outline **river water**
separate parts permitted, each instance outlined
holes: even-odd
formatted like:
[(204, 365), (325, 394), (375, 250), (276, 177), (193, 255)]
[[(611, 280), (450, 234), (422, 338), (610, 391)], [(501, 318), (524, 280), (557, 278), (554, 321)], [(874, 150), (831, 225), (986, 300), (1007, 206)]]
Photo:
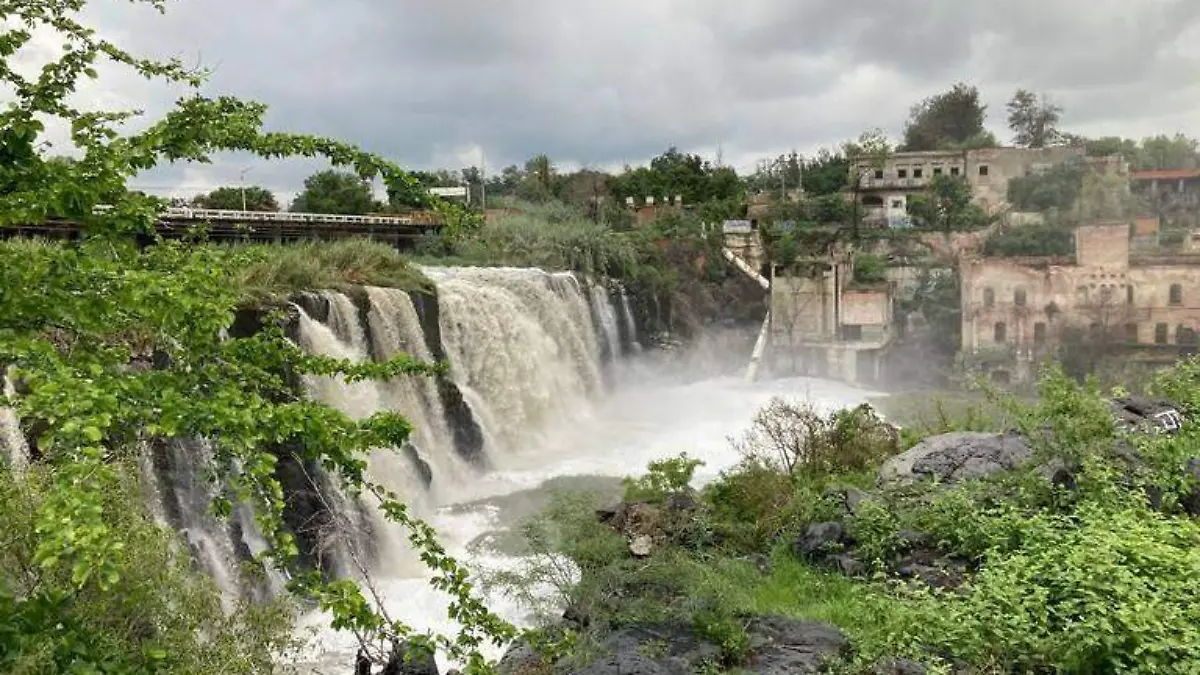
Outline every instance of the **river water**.
[[(775, 396), (807, 402), (828, 411), (862, 402), (876, 394), (825, 379), (795, 378), (749, 383), (736, 376), (688, 379), (675, 370), (665, 377), (659, 367), (634, 360), (621, 367), (611, 394), (578, 406), (572, 413), (549, 425), (518, 450), (493, 457), (493, 469), (454, 489), (439, 491), (440, 503), (424, 505), (427, 519), (435, 526), (448, 550), (472, 567), (498, 568), (514, 565), (514, 560), (487, 546), (467, 548), (482, 534), (512, 527), (520, 509), (501, 508), (514, 495), (536, 496), (565, 477), (619, 477), (643, 473), (648, 462), (685, 452), (706, 462), (696, 473), (697, 483), (704, 483), (739, 460), (729, 441), (747, 429), (756, 411)], [(431, 588), (419, 568), (398, 565), (389, 572), (385, 566), (375, 581), (391, 615), (421, 630), (454, 631), (455, 625), (446, 618), (446, 598)], [(320, 629), (328, 618), (314, 613), (305, 618), (304, 626), (317, 632), (309, 665), (318, 673), (347, 672), (356, 647), (352, 637)], [(499, 593), (487, 597), (494, 612), (521, 625), (528, 622), (527, 610)], [(487, 655), (498, 658), (503, 648), (492, 648)], [(443, 671), (452, 664), (440, 661)]]

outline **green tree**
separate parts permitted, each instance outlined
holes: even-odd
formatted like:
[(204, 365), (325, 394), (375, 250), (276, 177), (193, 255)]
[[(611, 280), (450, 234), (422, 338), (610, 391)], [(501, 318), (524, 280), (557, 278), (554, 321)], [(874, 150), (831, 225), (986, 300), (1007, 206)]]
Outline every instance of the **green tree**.
[(1068, 161), (1052, 167), (1043, 172), (1020, 176), (1010, 179), (1007, 188), (1007, 200), (1020, 211), (1044, 212), (1055, 210), (1062, 212), (1072, 209), (1079, 198), (1085, 172), (1087, 168), (1085, 163), (1080, 161)]
[(835, 153), (828, 149), (822, 148), (815, 157), (804, 162), (802, 177), (802, 183), (806, 196), (813, 197), (838, 193), (848, 185), (849, 169), (849, 163), (844, 155)]
[(973, 138), (985, 135), (984, 121), (986, 116), (986, 106), (980, 102), (979, 90), (973, 85), (958, 82), (948, 91), (926, 98), (911, 109), (909, 119), (904, 130), (903, 151), (935, 150), (950, 144), (962, 144)]
[(218, 188), (209, 193), (195, 197), (192, 203), (196, 208), (257, 211), (280, 211), (279, 205), (273, 193), (265, 188), (258, 186), (239, 187), (227, 186)]
[[(217, 152), (240, 151), (263, 157), (319, 157), (360, 177), (381, 177), (391, 191), (420, 191), (420, 185), (395, 164), (332, 139), (264, 131), (265, 106), (228, 97), (208, 98), (196, 92), (204, 78), (178, 63), (138, 59), (79, 22), (86, 3), (22, 0), (0, 3), (8, 22), (0, 32), (0, 87), (13, 94), (0, 116), (0, 227), (37, 221), (59, 212), (83, 224), (84, 238), (67, 244), (15, 241), (0, 243), (0, 287), (24, 290), (0, 295), (0, 359), (21, 394), (1, 401), (39, 432), (23, 473), (0, 469), (0, 517), (6, 525), (0, 572), (0, 670), (7, 672), (265, 672), (248, 651), (273, 652), (275, 647), (191, 604), (197, 593), (211, 609), (216, 596), (188, 583), (188, 594), (169, 595), (185, 569), (165, 569), (176, 558), (142, 510), (140, 489), (130, 489), (142, 447), (151, 442), (203, 438), (214, 443), (214, 460), (208, 467), (224, 490), (212, 506), (227, 515), (235, 499), (253, 505), (268, 548), (260, 560), (290, 573), (290, 588), (333, 617), (333, 627), (352, 632), (376, 661), (410, 629), (372, 601), (351, 580), (329, 580), (298, 565), (296, 539), (283, 523), (284, 493), (276, 473), (279, 447), (291, 447), (353, 490), (374, 495), (387, 518), (406, 528), (411, 543), (434, 573), (431, 584), (451, 595), (449, 614), (464, 630), (453, 636), (433, 636), (438, 647), (467, 661), (467, 672), (484, 671), (478, 650), (485, 640), (505, 643), (516, 635), (512, 626), (490, 613), (470, 588), (467, 572), (445, 553), (430, 525), (413, 517), (396, 495), (363, 475), (371, 449), (404, 446), (412, 426), (395, 412), (356, 421), (328, 406), (300, 397), (288, 383), (301, 376), (329, 376), (357, 380), (429, 375), (445, 369), (402, 354), (384, 363), (359, 363), (307, 355), (286, 338), (284, 313), (268, 311), (261, 329), (248, 336), (225, 335), (243, 299), (241, 275), (249, 265), (269, 263), (264, 250), (156, 240), (139, 248), (131, 235), (154, 236), (156, 219), (166, 202), (126, 189), (129, 178), (167, 162), (204, 162)], [(72, 96), (83, 78), (95, 78), (100, 61), (127, 65), (140, 74), (190, 87), (166, 116), (128, 132), (133, 113), (82, 111)], [(81, 157), (72, 164), (48, 163), (38, 154), (49, 119), (68, 126)], [(12, 65), (37, 34), (56, 36), (66, 47), (33, 75), (23, 75)], [(449, 228), (477, 222), (450, 204), (431, 198)], [(185, 659), (182, 654), (207, 647), (219, 651), (220, 659)], [(10, 501), (13, 481), (22, 503)]]
[(1062, 107), (1050, 102), (1044, 94), (1040, 100), (1033, 92), (1019, 88), (1007, 105), (1009, 127), (1014, 133), (1014, 144), (1021, 147), (1040, 148), (1052, 145), (1059, 141), (1061, 136), (1057, 126), (1061, 118)]
[[(362, 215), (378, 210), (379, 206), (373, 197), (370, 184), (354, 173), (332, 170), (325, 170), (308, 177), (304, 183), (304, 189), (292, 203), (290, 211), (297, 212), (349, 215)], [(405, 195), (411, 191), (405, 190)]]
[(924, 192), (913, 196), (909, 201), (909, 212), (918, 227), (946, 232), (975, 230), (987, 225), (991, 219), (983, 209), (972, 202), (970, 186), (964, 178), (941, 175), (935, 177)]

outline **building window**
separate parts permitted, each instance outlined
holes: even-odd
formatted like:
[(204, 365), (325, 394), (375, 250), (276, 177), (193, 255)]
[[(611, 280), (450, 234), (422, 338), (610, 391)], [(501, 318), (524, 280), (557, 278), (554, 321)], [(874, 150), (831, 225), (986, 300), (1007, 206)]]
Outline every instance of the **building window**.
[(1168, 325), (1165, 323), (1158, 323), (1155, 327), (1155, 344), (1163, 345), (1168, 343)]
[(1126, 297), (1126, 301), (1128, 305), (1134, 305), (1134, 289), (1132, 285), (1129, 285), (1125, 288), (1127, 289)]
[(943, 174), (943, 170), (942, 167), (935, 167), (931, 170), (934, 176), (939, 176)]
[(904, 205), (904, 200), (900, 199), (893, 199), (891, 202), (891, 208), (896, 209), (904, 208), (905, 204)]
[(880, 180), (884, 178), (884, 171), (881, 169), (877, 169), (874, 173), (874, 178), (878, 180)]
[(978, 168), (978, 176), (985, 177), (989, 175), (989, 167), (986, 165), (980, 165)]
[(858, 341), (862, 340), (862, 325), (854, 325), (848, 324), (842, 326), (842, 339), (848, 341)]
[(1019, 307), (1024, 307), (1026, 304), (1026, 292), (1024, 288), (1019, 288), (1014, 291), (1014, 304)]
[(951, 167), (950, 170), (950, 175), (953, 176), (957, 176), (961, 173), (959, 167)]
[(1182, 288), (1180, 284), (1171, 284), (1169, 291), (1169, 305), (1178, 305), (1182, 304)]
[(1098, 343), (1102, 342), (1104, 333), (1102, 326), (1098, 323), (1093, 322), (1089, 326), (1089, 340), (1094, 343)]
[(993, 382), (999, 385), (1006, 385), (1010, 384), (1011, 378), (1008, 370), (999, 369), (991, 371), (990, 375)]
[(1034, 333), (1033, 338), (1035, 344), (1043, 344), (1046, 342), (1047, 330), (1047, 325), (1041, 321), (1034, 324)]
[(907, 169), (897, 169), (897, 174), (898, 178), (903, 179), (907, 177)]
[(1176, 343), (1180, 345), (1197, 345), (1197, 335), (1194, 329), (1185, 325), (1181, 324), (1176, 326)]
[(995, 294), (993, 288), (988, 287), (983, 290), (983, 301), (985, 308), (992, 308), (995, 303)]
[(919, 179), (923, 177), (923, 169), (921, 168), (917, 168), (913, 170), (913, 177)]
[(1129, 323), (1125, 325), (1125, 339), (1128, 344), (1137, 344), (1139, 340), (1138, 327), (1137, 323)]
[(994, 342), (1001, 343), (1005, 342), (1007, 335), (1006, 324), (1003, 322), (996, 322), (994, 325), (994, 332), (993, 334)]

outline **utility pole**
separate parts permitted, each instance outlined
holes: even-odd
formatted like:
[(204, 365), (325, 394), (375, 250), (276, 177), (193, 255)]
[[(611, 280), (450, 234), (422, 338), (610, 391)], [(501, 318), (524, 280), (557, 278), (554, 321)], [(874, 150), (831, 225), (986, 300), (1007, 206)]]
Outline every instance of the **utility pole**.
[(480, 182), (481, 208), (486, 215), (486, 158), (482, 146), (480, 146)]

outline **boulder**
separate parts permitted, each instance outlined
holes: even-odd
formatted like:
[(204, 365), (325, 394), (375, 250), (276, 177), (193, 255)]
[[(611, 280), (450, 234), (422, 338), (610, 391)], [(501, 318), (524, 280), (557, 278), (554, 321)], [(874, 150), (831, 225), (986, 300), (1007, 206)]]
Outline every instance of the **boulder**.
[(405, 642), (397, 645), (393, 650), (387, 663), (379, 675), (441, 675), (433, 654), (428, 648), (420, 648)]
[(824, 498), (834, 504), (845, 515), (853, 516), (863, 502), (873, 498), (871, 494), (859, 489), (848, 486), (835, 486), (826, 489), (823, 494)]
[(926, 667), (919, 663), (906, 659), (894, 659), (879, 663), (873, 667), (871, 671), (873, 675), (924, 675), (928, 672)]
[(495, 667), (495, 675), (534, 675), (545, 670), (546, 664), (526, 640), (509, 647)]
[(650, 556), (653, 550), (653, 539), (647, 535), (639, 535), (634, 537), (630, 543), (630, 551), (633, 556), (642, 558)]
[[(697, 635), (691, 626), (680, 624), (648, 624), (624, 628), (609, 635), (602, 644), (603, 656), (582, 669), (567, 671), (574, 675), (690, 675), (706, 663), (719, 663), (721, 655), (720, 649)], [(556, 672), (563, 672), (560, 664), (556, 664)]]
[(1007, 433), (955, 432), (929, 437), (901, 454), (889, 459), (880, 469), (878, 479), (880, 485), (900, 486), (909, 485), (925, 480), (932, 480), (942, 483), (951, 484), (984, 477), (998, 472), (1017, 468), (1032, 457), (1033, 452), (1025, 438), (1018, 434)]
[(1139, 396), (1130, 396), (1114, 399), (1109, 403), (1118, 424), (1130, 431), (1157, 432), (1176, 433), (1182, 425), (1183, 420), (1175, 404), (1165, 399), (1151, 398)]
[(832, 553), (837, 553), (851, 542), (842, 524), (837, 522), (826, 522), (807, 525), (792, 547), (793, 553), (799, 558), (813, 562), (823, 559)]
[(744, 667), (744, 672), (762, 675), (795, 675), (820, 672), (832, 660), (844, 654), (849, 647), (849, 641), (837, 627), (823, 623), (768, 616), (753, 619), (747, 628), (752, 652), (750, 662)]

